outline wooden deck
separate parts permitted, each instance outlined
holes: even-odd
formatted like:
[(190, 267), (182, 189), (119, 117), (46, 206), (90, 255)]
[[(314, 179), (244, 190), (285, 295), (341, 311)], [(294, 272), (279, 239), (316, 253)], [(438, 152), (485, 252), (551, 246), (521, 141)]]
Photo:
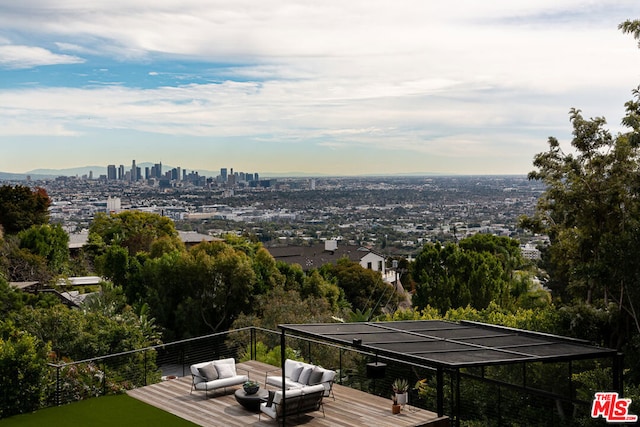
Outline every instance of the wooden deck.
[[(205, 399), (204, 393), (195, 391), (191, 394), (191, 376), (179, 378), (132, 390), (127, 393), (131, 396), (201, 426), (210, 427), (222, 426), (227, 427), (253, 426), (258, 427), (273, 427), (277, 425), (274, 420), (264, 415), (258, 421), (258, 414), (248, 411), (237, 403), (233, 394), (238, 387), (209, 392), (209, 398)], [(301, 425), (315, 427), (332, 427), (336, 426), (349, 427), (400, 427), (419, 426), (440, 427), (449, 425), (447, 417), (439, 418), (432, 412), (407, 406), (400, 414), (395, 415), (391, 414), (391, 400), (335, 384), (333, 388), (335, 399), (328, 397), (323, 400), (326, 418), (320, 411), (287, 419), (287, 425)], [(249, 370), (251, 379), (256, 379), (263, 385), (266, 371), (275, 369), (274, 367), (257, 361), (238, 363), (238, 367)]]

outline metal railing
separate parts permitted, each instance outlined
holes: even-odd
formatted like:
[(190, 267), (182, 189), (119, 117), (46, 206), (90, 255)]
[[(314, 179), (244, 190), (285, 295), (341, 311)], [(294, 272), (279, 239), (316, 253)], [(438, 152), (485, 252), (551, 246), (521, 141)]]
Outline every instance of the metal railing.
[[(231, 357), (239, 361), (260, 360), (279, 366), (280, 357), (276, 347), (280, 344), (281, 332), (255, 327), (248, 327), (91, 359), (50, 365), (50, 378), (44, 406), (53, 406), (102, 395), (115, 394), (175, 377), (190, 375), (189, 365), (205, 361)], [(571, 399), (560, 402), (556, 396), (534, 388), (528, 389), (511, 385), (487, 376), (467, 372), (445, 371), (443, 405), (445, 414), (452, 418), (452, 425), (473, 426), (485, 426), (538, 425), (543, 426), (578, 425), (575, 414), (585, 413), (580, 425), (589, 419), (589, 407)], [(337, 371), (336, 383), (390, 399), (392, 392), (391, 384), (395, 378), (406, 378), (410, 384), (409, 406), (437, 412), (436, 371), (432, 368), (374, 355), (357, 349), (306, 338), (288, 336), (286, 343), (288, 351), (293, 351), (293, 356)], [(366, 365), (374, 361), (387, 364), (384, 378), (368, 378)], [(265, 349), (277, 352), (277, 357), (265, 361)], [(419, 393), (413, 386), (420, 380), (425, 380), (426, 384)]]

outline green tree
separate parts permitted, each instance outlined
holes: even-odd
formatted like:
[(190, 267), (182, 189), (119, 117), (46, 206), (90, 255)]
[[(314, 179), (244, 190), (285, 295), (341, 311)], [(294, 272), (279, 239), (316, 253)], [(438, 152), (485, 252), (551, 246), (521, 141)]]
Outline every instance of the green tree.
[(68, 268), (69, 258), (69, 251), (68, 247), (69, 237), (59, 224), (54, 225), (45, 224), (41, 225), (34, 225), (18, 234), (20, 241), (20, 248), (28, 250), (35, 255), (41, 256), (46, 260), (49, 267), (54, 273), (61, 274), (66, 272)]
[[(118, 214), (108, 215), (104, 213), (96, 214), (89, 230), (90, 235), (95, 234), (99, 235), (105, 245), (118, 245), (128, 249), (130, 255), (134, 255), (140, 251), (151, 252), (152, 245), (158, 238), (167, 237), (174, 240), (173, 247), (181, 247), (181, 243), (174, 225), (171, 219), (155, 214), (137, 211), (125, 211)], [(172, 246), (165, 241), (163, 247)], [(162, 249), (157, 249), (156, 253), (161, 253)], [(100, 240), (94, 238), (94, 242), (100, 242)]]
[(33, 412), (39, 408), (45, 396), (48, 346), (38, 340), (32, 335), (14, 328), (11, 323), (0, 322), (0, 382), (3, 390), (0, 394), (0, 419), (23, 413)]
[(20, 247), (20, 240), (17, 235), (8, 235), (0, 245), (0, 268), (5, 272), (6, 277), (9, 281), (18, 282), (35, 281), (43, 283), (47, 283), (51, 282), (55, 275), (48, 265), (45, 257), (33, 253), (28, 249)]
[(15, 234), (32, 226), (46, 224), (49, 218), (48, 209), (51, 203), (47, 193), (44, 189), (38, 188), (32, 191), (29, 187), (18, 185), (16, 186), (4, 185), (0, 187), (0, 225), (7, 234)]
[(251, 312), (251, 301), (256, 280), (253, 259), (243, 251), (223, 242), (203, 242), (186, 252), (175, 251), (156, 258), (149, 258), (141, 266), (139, 279), (146, 292), (146, 300), (159, 324), (166, 329), (168, 338), (176, 338), (195, 336), (227, 329), (241, 312)]
[[(614, 137), (605, 127), (605, 118), (585, 119), (579, 110), (572, 109), (573, 137), (571, 144), (575, 153), (564, 153), (556, 139), (549, 137), (549, 151), (535, 155), (534, 166), (538, 169), (529, 174), (530, 179), (542, 180), (548, 188), (539, 199), (535, 216), (523, 218), (522, 225), (549, 235), (551, 244), (546, 258), (551, 284), (558, 295), (564, 296), (567, 301), (578, 299), (586, 304), (607, 307), (611, 301), (628, 316), (631, 322), (620, 322), (611, 344), (620, 347), (627, 335), (626, 327), (632, 325), (640, 334), (640, 323), (637, 315), (640, 301), (640, 289), (634, 285), (640, 278), (640, 271), (637, 262), (640, 234), (640, 174), (638, 147), (640, 128)], [(640, 91), (634, 90), (635, 101), (627, 103), (627, 121), (631, 124), (640, 113)]]
[(346, 301), (351, 305), (351, 309), (355, 310), (358, 309), (363, 310), (371, 309), (374, 316), (380, 314), (386, 306), (396, 307), (398, 302), (399, 298), (392, 286), (384, 282), (379, 272), (364, 268), (358, 263), (344, 258), (339, 260), (336, 264), (326, 264), (319, 269), (320, 274), (330, 283), (335, 283), (339, 288)]
[(125, 248), (115, 245), (117, 246), (109, 246), (102, 255), (96, 257), (95, 265), (98, 272), (107, 279), (112, 281), (115, 285), (120, 286), (127, 287), (127, 275), (129, 268), (129, 253)]
[(508, 305), (510, 294), (510, 284), (499, 257), (491, 252), (504, 255), (502, 250), (497, 250), (500, 246), (494, 244), (500, 240), (474, 238), (476, 239), (462, 240), (460, 244), (448, 243), (444, 246), (437, 244), (427, 244), (417, 256), (412, 268), (412, 276), (416, 282), (416, 292), (413, 299), (413, 304), (420, 308), (431, 306), (437, 308), (443, 312), (451, 308), (471, 306), (478, 309), (486, 308), (491, 302), (496, 302), (501, 305)]

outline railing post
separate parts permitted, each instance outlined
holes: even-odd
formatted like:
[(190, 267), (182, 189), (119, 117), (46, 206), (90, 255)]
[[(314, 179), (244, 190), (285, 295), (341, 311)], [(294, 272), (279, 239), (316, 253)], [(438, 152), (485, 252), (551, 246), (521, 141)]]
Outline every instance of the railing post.
[(286, 423), (286, 398), (285, 375), (286, 345), (285, 330), (286, 329), (282, 328), (281, 337), (281, 371), (282, 379), (281, 377), (282, 385), (282, 398), (281, 402), (282, 406), (282, 419), (283, 427)]
[(107, 373), (106, 362), (103, 361), (103, 385), (102, 383), (103, 389), (103, 395), (106, 395), (106, 391), (107, 387), (106, 388), (107, 380)]
[(144, 370), (143, 375), (144, 373), (143, 385), (146, 386), (147, 384), (147, 350), (145, 350), (143, 351), (144, 363), (143, 361)]
[(251, 348), (251, 360), (256, 360), (257, 356), (257, 339), (256, 334), (255, 327), (252, 327), (251, 330), (251, 344), (250, 342)]
[(339, 380), (339, 384), (342, 385), (342, 379), (344, 374), (342, 366), (343, 349), (341, 348), (339, 348), (339, 373), (340, 371)]
[(436, 397), (437, 413), (439, 417), (442, 417), (444, 413), (444, 389), (443, 368), (438, 366), (436, 373), (436, 386), (437, 388), (436, 393)]
[(60, 397), (61, 399), (60, 392), (60, 369), (61, 369), (60, 365), (56, 365), (56, 406), (60, 406)]

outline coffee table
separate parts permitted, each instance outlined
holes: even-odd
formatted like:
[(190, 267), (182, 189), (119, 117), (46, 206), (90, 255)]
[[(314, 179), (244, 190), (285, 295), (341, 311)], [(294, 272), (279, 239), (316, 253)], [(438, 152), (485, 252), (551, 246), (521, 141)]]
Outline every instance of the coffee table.
[(255, 412), (260, 412), (260, 403), (268, 398), (268, 390), (260, 388), (255, 394), (246, 394), (245, 390), (241, 388), (235, 391), (234, 395), (237, 402), (244, 407), (249, 410)]

